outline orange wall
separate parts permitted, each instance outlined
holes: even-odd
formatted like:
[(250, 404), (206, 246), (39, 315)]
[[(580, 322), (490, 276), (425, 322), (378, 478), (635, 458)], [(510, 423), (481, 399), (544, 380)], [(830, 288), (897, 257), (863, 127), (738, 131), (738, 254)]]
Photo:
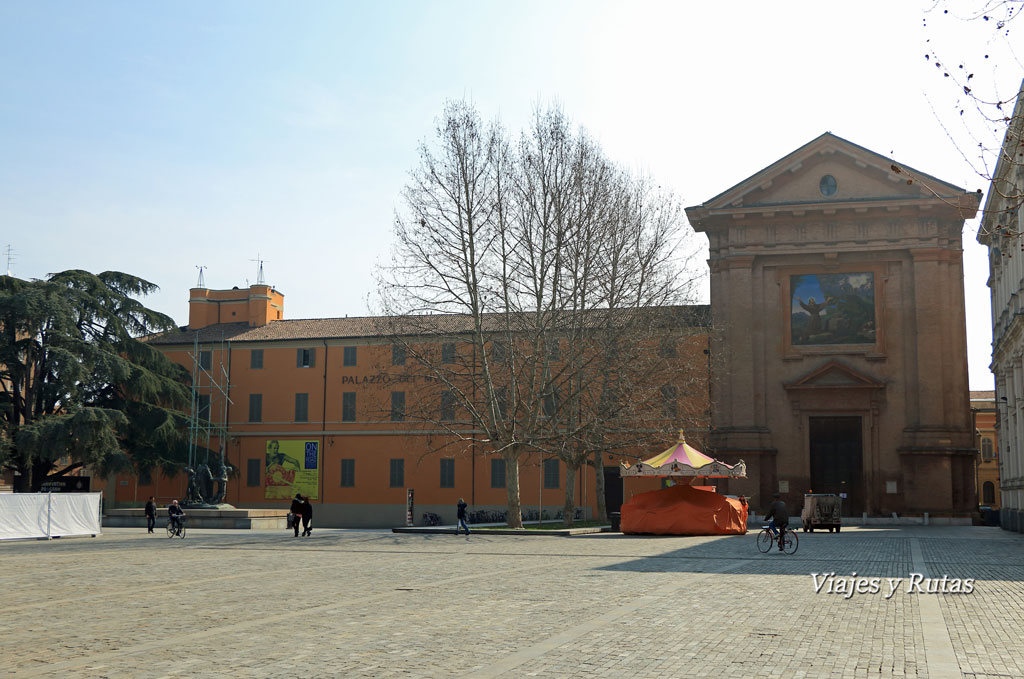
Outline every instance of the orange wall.
[[(414, 421), (390, 422), (391, 391), (405, 391), (410, 412), (420, 396), (436, 396), (434, 385), (415, 375), (411, 359), (408, 368), (391, 365), (392, 345), (364, 338), (357, 340), (293, 341), (202, 345), (199, 349), (211, 351), (211, 372), (218, 376), (222, 364), (230, 373), (227, 458), (237, 471), (228, 484), (227, 502), (240, 506), (287, 506), (288, 500), (268, 500), (264, 497), (266, 441), (276, 438), (321, 441), (320, 504), (405, 505), (405, 488), (415, 488), (417, 505), (452, 505), (458, 496), (477, 507), (506, 505), (506, 490), (490, 488), (491, 456), (463, 441), (433, 453), (451, 436), (435, 423)], [(680, 389), (680, 412), (707, 413), (705, 334), (680, 339), (680, 355), (703, 376), (699, 386)], [(562, 506), (566, 467), (560, 462), (559, 489), (541, 489), (538, 455), (525, 455), (520, 462), (520, 489), (523, 507), (536, 506), (542, 491), (545, 507)], [(120, 477), (116, 498), (123, 503), (144, 502), (150, 493), (160, 500), (185, 496), (185, 478), (166, 479), (155, 473), (152, 484), (138, 485), (133, 477)], [(585, 466), (577, 476), (576, 504), (596, 510), (594, 470)], [(220, 423), (224, 402), (206, 374), (195, 377), (198, 393), (211, 395), (211, 422)], [(406, 481), (401, 488), (389, 488), (389, 459), (404, 459)], [(455, 458), (455, 488), (440, 488), (440, 458)], [(342, 393), (356, 392), (356, 422), (342, 422)], [(341, 487), (341, 459), (355, 459), (355, 487)], [(308, 393), (308, 423), (295, 422), (295, 393)], [(190, 347), (160, 348), (173, 360), (191, 369)], [(249, 423), (249, 394), (262, 393), (262, 422)], [(247, 486), (247, 460), (259, 460), (261, 473), (260, 486)], [(313, 367), (297, 367), (297, 349), (312, 348), (316, 353)], [(357, 346), (357, 366), (343, 366), (343, 345)], [(263, 368), (250, 367), (251, 349), (263, 350)], [(608, 456), (604, 464), (615, 467), (623, 457)], [(659, 450), (634, 451), (637, 456), (651, 456)], [(702, 432), (691, 432), (692, 439), (699, 446)], [(216, 449), (220, 442), (212, 440), (210, 448)]]

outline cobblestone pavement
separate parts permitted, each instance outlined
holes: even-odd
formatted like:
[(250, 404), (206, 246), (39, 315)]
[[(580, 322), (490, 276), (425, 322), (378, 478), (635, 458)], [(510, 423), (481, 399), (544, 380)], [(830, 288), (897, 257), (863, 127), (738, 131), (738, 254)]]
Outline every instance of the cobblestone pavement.
[[(311, 538), (293, 538), (290, 533), (191, 530), (183, 541), (134, 529), (108, 529), (100, 537), (0, 543), (0, 677), (453, 677), (738, 677), (911, 677), (1024, 678), (1024, 536), (984, 527), (847, 528), (842, 534), (802, 534), (796, 555), (757, 552), (754, 533), (731, 537), (652, 537), (609, 535), (567, 537), (402, 535), (382, 531), (316, 530)], [(907, 592), (911, 572), (934, 578), (974, 578), (973, 593), (947, 593)], [(827, 593), (853, 575), (880, 579), (879, 593)], [(811, 573), (834, 573), (818, 594)], [(887, 578), (900, 578), (891, 597)]]

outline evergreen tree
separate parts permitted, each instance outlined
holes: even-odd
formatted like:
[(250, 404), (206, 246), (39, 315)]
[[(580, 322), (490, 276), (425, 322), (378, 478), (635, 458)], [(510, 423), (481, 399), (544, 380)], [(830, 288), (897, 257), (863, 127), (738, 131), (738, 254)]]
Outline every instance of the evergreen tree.
[(155, 466), (170, 471), (180, 469), (188, 452), (189, 377), (186, 371), (144, 341), (145, 336), (174, 327), (172, 318), (150, 309), (136, 299), (157, 289), (153, 283), (121, 272), (90, 273), (82, 270), (68, 270), (40, 280), (23, 280), (9, 276), (0, 277), (0, 469), (16, 471), (15, 490), (37, 492), (46, 478), (54, 479), (86, 466), (101, 475), (127, 470), (146, 476)]

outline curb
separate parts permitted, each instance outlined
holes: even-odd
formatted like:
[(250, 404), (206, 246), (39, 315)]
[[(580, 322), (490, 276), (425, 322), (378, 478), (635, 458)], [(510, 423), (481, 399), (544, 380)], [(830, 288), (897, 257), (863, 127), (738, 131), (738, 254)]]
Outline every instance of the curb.
[[(576, 535), (593, 534), (612, 531), (610, 525), (608, 526), (600, 526), (580, 528), (544, 530), (510, 529), (479, 529), (473, 532), (479, 535), (556, 536), (569, 537)], [(423, 534), (455, 534), (457, 530), (453, 527), (393, 527), (391, 532), (396, 533)]]

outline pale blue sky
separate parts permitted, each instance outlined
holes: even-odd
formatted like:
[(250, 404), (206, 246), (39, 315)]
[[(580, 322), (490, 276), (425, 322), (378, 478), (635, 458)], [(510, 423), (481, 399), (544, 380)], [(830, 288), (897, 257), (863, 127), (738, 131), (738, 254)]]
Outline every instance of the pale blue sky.
[[(267, 279), (285, 294), (285, 316), (291, 318), (365, 314), (374, 263), (388, 254), (392, 219), (405, 177), (446, 98), (470, 97), (486, 117), (499, 116), (512, 129), (520, 128), (535, 103), (556, 102), (601, 141), (611, 158), (652, 175), (689, 205), (701, 203), (827, 130), (967, 189), (988, 188), (965, 162), (939, 123), (953, 124), (950, 90), (923, 57), (929, 37), (969, 55), (998, 48), (962, 22), (947, 34), (934, 14), (924, 29), (926, 2), (795, 3), (569, 2), (60, 2), (7, 0), (0, 5), (0, 247), (14, 246), (13, 274), (29, 278), (68, 268), (125, 270), (151, 280), (163, 288), (148, 303), (186, 323), (188, 292), (202, 263), (208, 287), (222, 288), (254, 282), (257, 251), (265, 258)], [(973, 388), (992, 388), (987, 369), (989, 326), (984, 254), (965, 238)], [(1021, 83), (1020, 64), (992, 58), (1003, 90)]]

